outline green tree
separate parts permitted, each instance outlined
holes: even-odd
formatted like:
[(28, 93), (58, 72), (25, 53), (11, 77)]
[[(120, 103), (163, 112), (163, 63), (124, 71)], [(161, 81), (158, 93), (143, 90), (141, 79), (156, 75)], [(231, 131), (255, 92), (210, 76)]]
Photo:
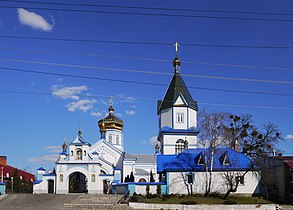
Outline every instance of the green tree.
[(158, 186), (157, 184), (157, 190), (156, 188), (157, 196), (160, 196), (162, 192), (160, 191), (162, 191), (160, 183)]
[(134, 175), (132, 171), (129, 178), (130, 183), (131, 182), (134, 182)]
[(155, 181), (152, 170), (150, 172), (150, 182), (155, 182)]

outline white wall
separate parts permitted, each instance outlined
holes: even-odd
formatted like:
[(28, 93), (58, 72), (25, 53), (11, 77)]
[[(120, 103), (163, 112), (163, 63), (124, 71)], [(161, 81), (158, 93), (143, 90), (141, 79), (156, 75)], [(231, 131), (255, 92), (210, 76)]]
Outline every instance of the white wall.
[(165, 135), (164, 135), (162, 140), (163, 144), (162, 143), (163, 149), (163, 154), (175, 154), (175, 144), (178, 139), (180, 139), (184, 140), (186, 139), (189, 143), (188, 147), (189, 149), (193, 148), (197, 148), (197, 136), (179, 135), (173, 134), (167, 134)]
[[(187, 115), (188, 111), (188, 107), (173, 107), (173, 123), (174, 127), (172, 128), (177, 129), (187, 129), (188, 121), (187, 123), (188, 117)], [(177, 113), (183, 113), (184, 117), (183, 115), (183, 123), (178, 123), (177, 120)]]
[[(186, 183), (186, 176), (187, 172), (172, 172), (167, 174), (167, 177), (169, 185), (169, 194), (173, 193), (174, 194), (186, 194), (188, 193)], [(249, 172), (245, 175), (244, 180), (244, 185), (239, 185), (237, 192), (234, 194), (248, 194), (259, 193), (259, 187), (258, 185), (260, 181), (260, 175), (256, 176), (254, 172)], [(222, 172), (213, 172), (212, 177), (212, 192), (216, 192), (221, 193), (223, 194), (227, 192), (227, 186), (225, 185), (225, 181), (222, 176)], [(194, 193), (202, 194), (205, 193), (206, 173), (204, 172), (194, 172), (195, 180), (192, 188)]]
[(161, 127), (159, 128), (162, 128), (166, 126), (173, 128), (172, 127), (172, 108), (170, 108), (168, 109), (162, 110), (160, 114), (161, 120)]

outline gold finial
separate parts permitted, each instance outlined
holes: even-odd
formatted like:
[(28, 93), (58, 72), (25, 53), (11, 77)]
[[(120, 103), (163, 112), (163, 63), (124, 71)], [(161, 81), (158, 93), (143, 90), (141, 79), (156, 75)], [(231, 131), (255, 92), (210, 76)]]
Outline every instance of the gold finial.
[(62, 146), (63, 149), (67, 149), (66, 138), (64, 138), (64, 144)]
[(178, 42), (177, 41), (174, 45), (175, 47), (175, 51), (176, 55), (174, 60), (173, 61), (174, 71), (175, 69), (174, 73), (176, 74), (179, 74), (180, 70), (180, 63), (181, 63), (179, 58), (178, 55), (179, 46), (180, 46)]

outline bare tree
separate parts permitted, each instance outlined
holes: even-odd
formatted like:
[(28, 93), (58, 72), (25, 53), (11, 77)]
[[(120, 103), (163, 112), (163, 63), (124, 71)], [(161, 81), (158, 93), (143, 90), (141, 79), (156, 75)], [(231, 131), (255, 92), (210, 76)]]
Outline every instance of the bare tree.
[(211, 193), (212, 177), (214, 156), (215, 154), (215, 149), (222, 145), (228, 144), (227, 143), (227, 139), (223, 137), (225, 133), (223, 128), (225, 124), (228, 119), (229, 114), (222, 112), (218, 112), (208, 113), (204, 110), (199, 113), (199, 125), (200, 133), (198, 137), (198, 143), (205, 147), (210, 149), (206, 150), (211, 154), (206, 154), (206, 151), (205, 153), (205, 157), (208, 155), (211, 158), (205, 158), (206, 180), (205, 185), (205, 196), (209, 196)]

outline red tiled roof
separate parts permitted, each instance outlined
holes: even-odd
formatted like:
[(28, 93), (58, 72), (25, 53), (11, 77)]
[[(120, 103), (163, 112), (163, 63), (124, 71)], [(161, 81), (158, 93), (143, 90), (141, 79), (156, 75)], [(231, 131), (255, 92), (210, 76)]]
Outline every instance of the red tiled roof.
[(287, 161), (284, 163), (290, 167), (290, 169), (293, 169), (293, 161)]
[(15, 169), (17, 169), (19, 177), (23, 177), (21, 178), (27, 181), (35, 181), (35, 176), (32, 174), (27, 172), (13, 167), (8, 165), (7, 164), (5, 168), (4, 166), (4, 170), (3, 173), (4, 177), (7, 177), (7, 172), (9, 175), (9, 177), (11, 177)]

